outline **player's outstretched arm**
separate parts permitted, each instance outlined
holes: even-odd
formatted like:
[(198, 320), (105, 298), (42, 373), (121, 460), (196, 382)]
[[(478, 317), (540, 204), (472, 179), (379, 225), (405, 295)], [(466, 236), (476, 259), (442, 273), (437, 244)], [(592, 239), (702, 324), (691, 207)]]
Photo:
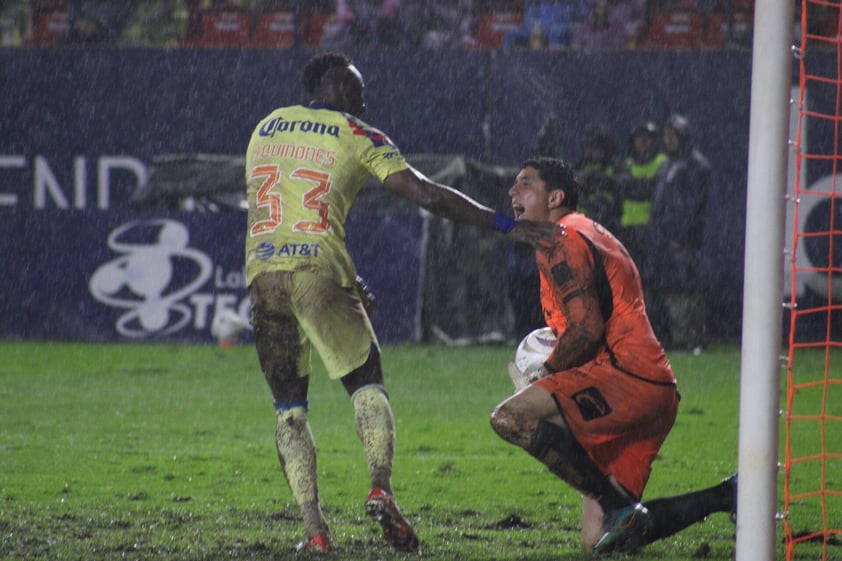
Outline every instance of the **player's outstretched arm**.
[(435, 214), (460, 223), (489, 228), (494, 227), (494, 211), (451, 187), (433, 181), (411, 166), (406, 169), (389, 175), (384, 181), (385, 185), (413, 203)]
[(510, 217), (483, 205), (453, 188), (430, 180), (417, 170), (411, 167), (389, 175), (384, 182), (386, 186), (417, 205), (435, 214), (456, 222), (496, 230), (505, 234), (515, 241), (526, 243), (534, 246), (543, 243), (550, 243), (557, 232), (557, 226), (548, 222), (515, 221)]
[(539, 222), (521, 219), (516, 222), (514, 228), (505, 234), (514, 241), (528, 244), (534, 247), (539, 246), (550, 247), (554, 242), (555, 237), (559, 234), (559, 226), (552, 222)]

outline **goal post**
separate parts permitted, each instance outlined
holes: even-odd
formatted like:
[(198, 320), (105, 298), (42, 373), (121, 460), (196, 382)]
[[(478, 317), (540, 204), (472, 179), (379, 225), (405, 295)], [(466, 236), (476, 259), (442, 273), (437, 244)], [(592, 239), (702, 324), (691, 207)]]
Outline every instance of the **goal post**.
[(783, 259), (790, 93), (792, 74), (791, 52), (794, 10), (792, 1), (757, 0), (754, 12), (746, 222), (745, 237), (743, 319), (741, 351), (738, 456), (739, 474), (736, 555), (736, 561), (767, 561), (775, 558), (776, 532), (778, 451), (781, 367), (780, 359), (782, 328)]

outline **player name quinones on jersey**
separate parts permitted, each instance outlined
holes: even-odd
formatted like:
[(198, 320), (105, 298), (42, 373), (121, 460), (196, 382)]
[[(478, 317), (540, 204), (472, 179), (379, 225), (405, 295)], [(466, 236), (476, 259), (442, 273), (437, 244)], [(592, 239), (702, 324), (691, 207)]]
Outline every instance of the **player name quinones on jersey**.
[(290, 159), (312, 162), (327, 167), (334, 167), (336, 160), (336, 151), (314, 146), (291, 143), (267, 143), (255, 147), (253, 152), (252, 159), (254, 161), (277, 158)]
[(319, 251), (319, 243), (285, 243), (278, 247), (274, 244), (269, 242), (263, 242), (257, 246), (255, 252), (257, 259), (264, 261), (268, 260), (274, 257), (300, 257), (305, 258), (318, 257)]
[(280, 117), (265, 122), (261, 127), (259, 134), (262, 136), (274, 137), (276, 133), (291, 132), (313, 133), (322, 135), (326, 134), (339, 138), (340, 128), (336, 125), (327, 125), (323, 123), (307, 120), (300, 121), (296, 120), (287, 121)]

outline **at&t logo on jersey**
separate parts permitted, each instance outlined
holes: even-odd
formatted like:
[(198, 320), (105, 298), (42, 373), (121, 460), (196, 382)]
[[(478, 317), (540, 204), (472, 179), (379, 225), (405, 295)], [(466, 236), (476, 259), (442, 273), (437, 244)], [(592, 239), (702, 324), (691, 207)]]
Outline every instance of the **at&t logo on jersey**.
[(319, 244), (301, 243), (285, 243), (278, 247), (274, 244), (269, 242), (263, 242), (256, 247), (255, 252), (255, 257), (261, 261), (266, 261), (271, 259), (276, 256), (279, 257), (318, 257), (319, 253)]

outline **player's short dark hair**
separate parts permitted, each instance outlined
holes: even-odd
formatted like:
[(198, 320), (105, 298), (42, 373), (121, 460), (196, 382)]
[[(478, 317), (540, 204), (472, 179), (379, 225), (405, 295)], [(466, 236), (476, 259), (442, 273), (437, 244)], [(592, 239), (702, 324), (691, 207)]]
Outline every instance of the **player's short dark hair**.
[(537, 169), (540, 179), (546, 183), (548, 190), (560, 189), (564, 191), (565, 195), (564, 205), (572, 210), (576, 210), (578, 205), (580, 187), (573, 169), (572, 165), (565, 161), (556, 158), (546, 157), (537, 157), (524, 161), (521, 165), (521, 169), (528, 166)]
[(302, 72), (302, 84), (307, 94), (312, 95), (316, 90), (325, 74), (330, 70), (337, 67), (345, 68), (353, 64), (352, 58), (342, 53), (336, 52), (324, 52), (313, 56), (305, 65)]

